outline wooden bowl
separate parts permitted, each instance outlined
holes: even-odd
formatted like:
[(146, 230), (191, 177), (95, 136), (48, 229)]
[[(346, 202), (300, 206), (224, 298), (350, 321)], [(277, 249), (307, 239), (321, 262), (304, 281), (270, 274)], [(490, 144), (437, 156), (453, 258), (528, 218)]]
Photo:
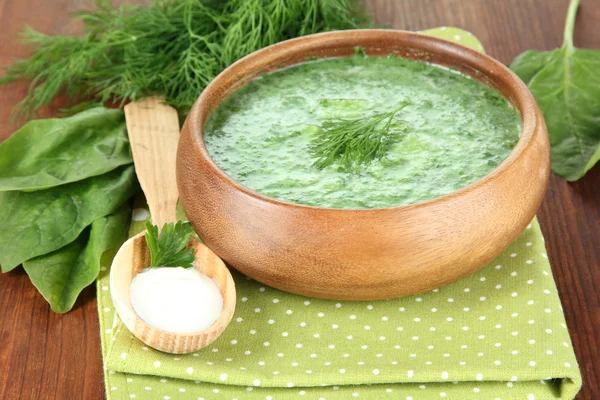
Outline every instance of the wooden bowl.
[[(390, 30), (349, 30), (312, 35), (279, 43), (253, 53), (230, 66), (208, 85), (191, 110), (185, 123), (178, 148), (177, 179), (181, 202), (189, 219), (205, 243), (219, 256), (241, 272), (267, 285), (286, 291), (319, 298), (359, 300), (392, 298), (437, 288), (462, 278), (485, 266), (513, 242), (534, 216), (541, 202), (549, 180), (549, 141), (543, 117), (532, 95), (522, 81), (506, 67), (492, 58), (452, 42), (416, 33)], [(523, 127), (520, 139), (505, 161), (483, 178), (460, 190), (432, 200), (412, 205), (377, 209), (332, 209), (299, 205), (266, 197), (243, 186), (230, 177), (211, 159), (203, 140), (203, 129), (206, 121), (217, 106), (234, 91), (258, 75), (286, 66), (302, 62), (308, 57), (339, 57), (354, 54), (354, 46), (360, 46), (370, 55), (395, 54), (455, 68), (495, 88), (521, 111)]]
[(133, 308), (130, 299), (130, 290), (131, 282), (135, 275), (145, 268), (150, 265), (150, 254), (145, 237), (145, 231), (131, 238), (120, 248), (115, 257), (111, 269), (110, 280), (111, 294), (115, 308), (126, 327), (138, 338), (146, 344), (158, 350), (170, 353), (179, 354), (194, 352), (212, 343), (225, 329), (233, 316), (236, 302), (234, 282), (231, 275), (222, 260), (220, 259), (202, 243), (192, 238), (188, 247), (193, 248), (196, 257), (195, 266), (198, 270), (211, 278), (216, 282), (223, 297), (223, 309), (217, 320), (207, 329), (199, 332), (183, 334), (165, 331), (150, 325), (140, 318)]

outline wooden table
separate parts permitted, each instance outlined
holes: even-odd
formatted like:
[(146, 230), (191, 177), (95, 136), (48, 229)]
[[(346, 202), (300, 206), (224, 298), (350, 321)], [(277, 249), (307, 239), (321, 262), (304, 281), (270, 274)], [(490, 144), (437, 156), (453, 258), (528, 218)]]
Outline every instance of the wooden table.
[[(86, 288), (72, 312), (65, 315), (55, 314), (30, 282), (21, 268), (0, 277), (0, 399), (102, 399), (104, 395), (98, 321), (94, 287)], [(600, 386), (600, 336), (596, 330), (600, 325), (600, 272), (600, 167), (596, 166), (585, 178), (571, 185), (554, 175), (539, 215), (571, 335), (584, 378), (584, 387), (577, 399), (599, 398), (591, 393)], [(369, 0), (368, 4), (378, 23), (399, 29), (416, 30), (444, 25), (457, 26), (471, 31), (482, 41), (489, 54), (507, 64), (524, 49), (550, 49), (560, 46), (564, 21), (568, 0)], [(0, 68), (17, 57), (26, 55), (27, 51), (15, 42), (22, 25), (28, 24), (46, 33), (66, 33), (76, 30), (78, 26), (66, 26), (67, 14), (82, 7), (90, 7), (93, 0), (0, 0)], [(576, 25), (575, 44), (580, 47), (600, 48), (600, 0), (583, 0)], [(9, 111), (24, 95), (28, 85), (19, 83), (0, 88), (0, 140), (7, 137), (14, 129), (8, 122)]]

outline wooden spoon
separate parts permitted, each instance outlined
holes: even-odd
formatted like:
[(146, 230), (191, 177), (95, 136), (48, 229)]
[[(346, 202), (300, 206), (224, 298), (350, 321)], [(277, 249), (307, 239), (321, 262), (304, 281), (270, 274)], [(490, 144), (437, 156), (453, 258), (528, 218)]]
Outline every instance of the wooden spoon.
[[(199, 332), (182, 334), (165, 331), (151, 326), (139, 317), (133, 308), (130, 299), (130, 287), (133, 277), (142, 270), (150, 265), (150, 255), (145, 238), (145, 231), (126, 241), (116, 254), (111, 267), (110, 278), (111, 295), (117, 312), (122, 321), (133, 334), (147, 345), (165, 352), (179, 354), (193, 352), (210, 344), (221, 334), (233, 316), (236, 300), (235, 286), (231, 275), (224, 262), (207, 247), (193, 237), (187, 247), (194, 248), (196, 260), (195, 268), (213, 279), (217, 284), (223, 297), (223, 309), (217, 320), (207, 329)], [(148, 98), (125, 106), (126, 123), (132, 149), (136, 173), (147, 200), (154, 225), (161, 227), (166, 223), (176, 222), (176, 206), (178, 197), (175, 162), (179, 135), (179, 124), (176, 110), (161, 103), (160, 98)]]

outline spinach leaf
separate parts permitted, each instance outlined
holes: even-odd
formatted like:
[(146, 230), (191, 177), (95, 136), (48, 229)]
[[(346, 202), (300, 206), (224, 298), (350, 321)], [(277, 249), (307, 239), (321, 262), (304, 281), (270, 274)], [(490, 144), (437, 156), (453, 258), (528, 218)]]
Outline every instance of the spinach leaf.
[(600, 160), (600, 50), (578, 49), (573, 46), (573, 32), (576, 12), (579, 5), (579, 0), (572, 0), (570, 4), (564, 34), (564, 42), (562, 47), (553, 51), (527, 51), (516, 58), (511, 65), (511, 69), (527, 84), (537, 101), (547, 123), (550, 139), (553, 171), (568, 180), (573, 181), (580, 178)]
[(66, 313), (72, 308), (80, 292), (95, 280), (99, 273), (101, 265), (109, 267), (116, 252), (127, 236), (127, 230), (130, 217), (130, 206), (126, 204), (118, 209), (115, 213), (97, 219), (92, 222), (91, 227), (85, 229), (75, 241), (51, 253), (37, 257), (23, 263), (24, 268), (34, 285), (57, 313)]
[(24, 192), (18, 191), (0, 192), (0, 220), (3, 224), (0, 230), (0, 262), (3, 272), (10, 271), (24, 261), (59, 249), (75, 240), (85, 228), (98, 218), (113, 212), (137, 191), (138, 187), (133, 166), (126, 166), (96, 177), (36, 192)]
[(82, 180), (89, 177), (103, 174), (118, 167), (133, 162), (126, 131), (124, 113), (120, 110), (97, 107), (67, 118), (59, 119), (42, 119), (29, 122), (0, 145), (0, 191), (21, 190), (38, 190)]

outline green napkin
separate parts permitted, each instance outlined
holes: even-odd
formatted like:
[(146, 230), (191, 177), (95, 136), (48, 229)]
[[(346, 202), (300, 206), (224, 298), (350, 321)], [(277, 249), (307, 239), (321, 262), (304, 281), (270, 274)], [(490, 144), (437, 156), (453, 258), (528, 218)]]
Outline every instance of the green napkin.
[[(115, 314), (109, 289), (108, 268), (103, 265), (97, 285), (107, 399), (348, 399), (356, 397), (371, 399), (524, 399), (573, 398), (581, 386), (581, 379), (538, 223), (535, 218), (517, 240), (499, 257), (480, 271), (449, 286), (406, 298), (368, 302), (340, 302), (307, 298), (272, 289), (233, 271), (237, 292), (237, 307), (232, 322), (220, 338), (207, 348), (189, 355), (169, 355), (148, 347), (132, 336)], [(427, 33), (459, 41), (481, 51), (481, 44), (469, 33), (453, 28), (441, 28)], [(133, 233), (141, 229), (148, 212), (139, 206), (134, 211)]]

